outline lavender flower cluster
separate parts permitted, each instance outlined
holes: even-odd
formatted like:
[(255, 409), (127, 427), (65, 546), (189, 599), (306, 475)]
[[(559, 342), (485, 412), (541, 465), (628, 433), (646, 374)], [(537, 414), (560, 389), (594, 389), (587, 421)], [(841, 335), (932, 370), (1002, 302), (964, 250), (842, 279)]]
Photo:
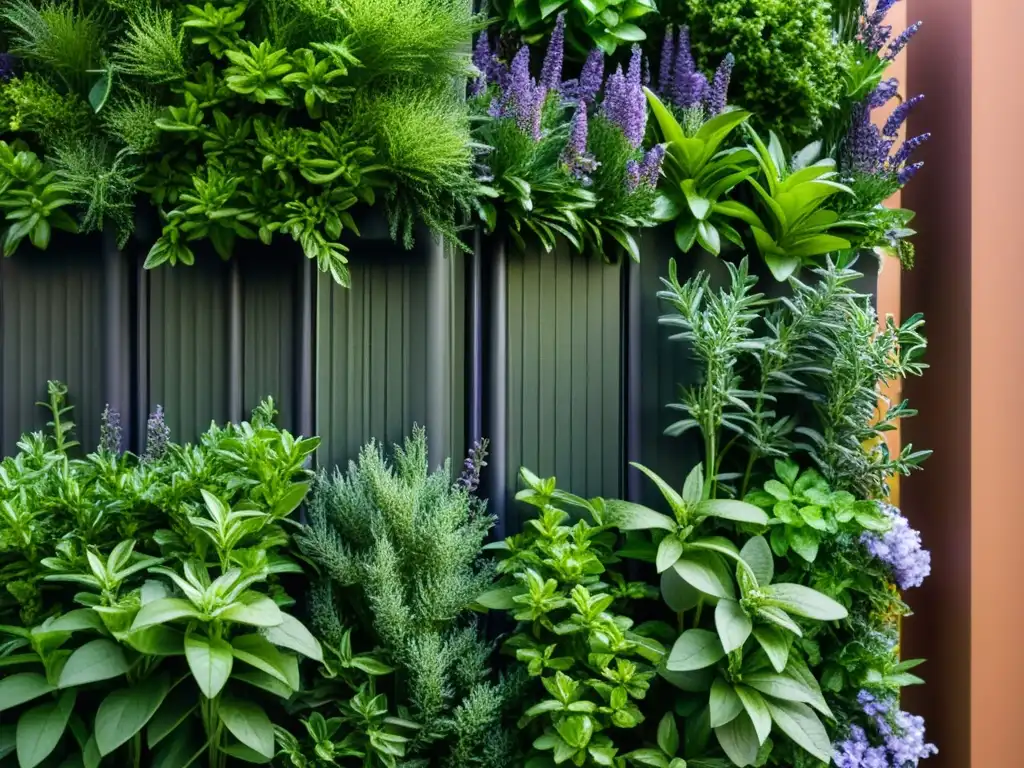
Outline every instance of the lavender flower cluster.
[(170, 439), (170, 428), (166, 423), (162, 406), (157, 405), (156, 409), (149, 417), (147, 421), (145, 450), (142, 460), (148, 462), (158, 460), (166, 454)]
[(891, 529), (882, 535), (869, 532), (862, 533), (861, 541), (871, 555), (885, 563), (892, 571), (895, 582), (901, 591), (920, 586), (931, 571), (931, 556), (929, 551), (922, 548), (921, 536), (919, 532), (910, 527), (909, 523), (897, 508), (889, 504), (879, 503), (881, 511), (889, 517), (892, 522)]
[(488, 453), (489, 440), (485, 438), (480, 438), (473, 443), (464, 462), (462, 471), (455, 484), (470, 493), (475, 492), (479, 486), (482, 469), (487, 466), (486, 457)]
[(891, 9), (899, 0), (877, 0), (873, 11), (869, 10), (869, 0), (862, 0), (862, 12), (860, 26), (858, 33), (858, 40), (871, 52), (877, 54), (888, 45), (884, 60), (893, 61), (903, 50), (922, 25), (921, 21), (910, 26), (894, 39), (892, 37), (893, 30), (892, 25), (885, 24), (886, 17)]
[(864, 103), (855, 108), (850, 128), (845, 143), (845, 163), (850, 170), (873, 175), (894, 174), (900, 186), (905, 185), (923, 166), (923, 162), (909, 163), (912, 153), (931, 137), (931, 133), (927, 133), (908, 139), (893, 153), (899, 133), (911, 110), (924, 99), (923, 95), (915, 96), (903, 102), (895, 108), (881, 129), (872, 120), (872, 110), (882, 107), (897, 95), (898, 84), (895, 79), (888, 79), (881, 82)]
[(116, 455), (121, 454), (122, 440), (122, 430), (120, 413), (107, 404), (101, 415), (99, 450), (104, 453)]
[(863, 712), (872, 722), (877, 735), (874, 739), (870, 738), (866, 729), (858, 725), (851, 725), (846, 739), (834, 745), (833, 761), (838, 768), (916, 768), (921, 760), (938, 753), (936, 746), (925, 742), (924, 719), (901, 710), (894, 710), (893, 702), (879, 699), (867, 691), (862, 690), (857, 697)]
[(729, 53), (720, 64), (710, 84), (704, 74), (698, 71), (692, 54), (688, 27), (683, 26), (676, 34), (671, 25), (667, 30), (663, 41), (659, 71), (658, 91), (661, 98), (681, 109), (702, 109), (708, 118), (724, 112), (727, 102), (727, 92), (735, 59)]
[[(563, 82), (565, 15), (564, 11), (558, 16), (538, 80), (530, 75), (530, 52), (527, 46), (521, 47), (508, 68), (496, 57), (486, 33), (481, 34), (474, 48), (473, 62), (480, 74), (469, 84), (472, 97), (483, 95), (489, 85), (497, 85), (497, 95), (490, 104), (488, 114), (495, 118), (513, 118), (520, 129), (537, 141), (542, 139), (542, 116), (545, 103), (552, 92), (567, 103), (576, 103), (568, 141), (561, 158), (569, 173), (586, 186), (599, 164), (587, 150), (589, 109), (597, 105), (599, 93), (604, 90), (599, 115), (620, 128), (625, 138), (634, 149), (642, 147), (647, 125), (647, 109), (643, 86), (645, 75), (644, 61), (639, 46), (634, 45), (627, 70), (623, 72), (621, 65), (604, 81), (605, 62), (603, 53), (598, 48), (591, 51), (584, 64), (579, 78)], [(653, 189), (657, 184), (665, 154), (665, 148), (658, 146), (648, 151), (641, 160), (629, 163), (625, 184), (628, 191), (634, 192), (643, 184)], [(726, 70), (720, 79), (716, 76), (723, 108), (729, 74)]]

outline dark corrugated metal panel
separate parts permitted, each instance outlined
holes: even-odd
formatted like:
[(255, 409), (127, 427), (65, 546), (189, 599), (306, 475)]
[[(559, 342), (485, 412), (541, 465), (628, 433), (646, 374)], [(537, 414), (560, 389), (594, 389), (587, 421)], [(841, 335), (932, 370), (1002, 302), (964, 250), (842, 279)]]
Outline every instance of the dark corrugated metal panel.
[(242, 378), (243, 390), (242, 405), (245, 418), (264, 397), (272, 396), (279, 412), (278, 425), (293, 431), (299, 430), (295, 418), (295, 369), (297, 360), (296, 307), (299, 286), (298, 281), (301, 255), (289, 249), (255, 249), (242, 255)]
[(76, 438), (85, 446), (94, 447), (98, 439), (99, 419), (103, 406), (103, 269), (101, 238), (55, 237), (48, 252), (39, 253), (26, 246), (15, 256), (0, 260), (0, 441), (4, 456), (13, 453), (22, 432), (44, 429), (49, 418), (44, 410), (33, 403), (47, 400), (46, 381), (52, 378), (68, 384), (70, 403), (75, 406), (72, 418), (77, 425)]
[(147, 410), (152, 412), (157, 405), (163, 405), (174, 441), (193, 441), (212, 421), (223, 422), (228, 419), (229, 385), (228, 314), (228, 265), (210, 252), (199, 252), (193, 266), (164, 267), (151, 271), (148, 276), (147, 360), (148, 382)]
[(352, 257), (350, 289), (340, 288), (327, 276), (319, 274), (317, 286), (316, 432), (324, 439), (318, 458), (321, 465), (343, 464), (355, 457), (363, 444), (373, 437), (388, 444), (401, 441), (415, 422), (425, 423), (427, 401), (425, 388), (427, 344), (426, 263), (421, 252), (407, 253), (387, 243), (367, 243)]
[[(586, 496), (619, 496), (621, 488), (621, 385), (620, 292), (621, 268), (582, 257), (562, 247), (550, 254), (537, 251), (508, 257), (508, 481), (511, 494), (518, 486), (517, 474), (521, 465), (542, 476), (557, 476), (559, 488)], [(517, 511), (509, 507), (510, 520), (517, 518)]]
[(468, 388), (466, 323), (467, 303), (466, 285), (469, 256), (454, 246), (448, 246), (447, 253), (448, 264), (447, 275), (451, 284), (449, 294), (448, 322), (450, 337), (450, 358), (448, 362), (450, 387), (449, 393), (450, 407), (449, 450), (453, 463), (453, 471), (457, 473), (467, 450), (467, 416)]

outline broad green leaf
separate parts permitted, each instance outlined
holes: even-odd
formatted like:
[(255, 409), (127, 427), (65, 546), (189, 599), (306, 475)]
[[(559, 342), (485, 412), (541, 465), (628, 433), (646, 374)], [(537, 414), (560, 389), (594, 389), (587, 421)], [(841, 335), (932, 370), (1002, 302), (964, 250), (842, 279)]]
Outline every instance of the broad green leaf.
[(700, 601), (703, 594), (683, 580), (674, 569), (671, 568), (661, 574), (661, 590), (663, 599), (670, 609), (676, 613), (682, 613), (695, 607)]
[(141, 630), (128, 632), (124, 636), (119, 636), (119, 640), (139, 652), (151, 656), (171, 656), (184, 654), (184, 633), (180, 631), (164, 625), (152, 625)]
[(672, 713), (668, 711), (659, 723), (657, 734), (657, 742), (660, 749), (669, 756), (677, 755), (680, 744), (679, 734), (675, 719)]
[(673, 567), (677, 574), (685, 581), (700, 591), (718, 598), (734, 599), (736, 594), (732, 576), (722, 561), (720, 556), (715, 553), (703, 551), (690, 551), (683, 554), (675, 563)]
[(624, 42), (639, 42), (646, 39), (646, 33), (639, 27), (630, 23), (621, 23), (609, 30), (610, 34), (618, 40)]
[(99, 113), (106, 103), (110, 95), (113, 81), (113, 66), (108, 66), (102, 73), (90, 90), (88, 96), (88, 100), (95, 113)]
[(60, 632), (64, 631), (71, 632), (83, 630), (93, 630), (105, 634), (105, 628), (98, 614), (92, 608), (84, 608), (71, 611), (58, 617), (51, 622), (45, 625), (46, 631), (55, 632)]
[(241, 742), (269, 760), (275, 755), (273, 726), (265, 711), (254, 702), (225, 694), (219, 704), (218, 715), (230, 733)]
[(0, 712), (10, 709), (56, 690), (47, 680), (45, 676), (38, 673), (25, 672), (14, 674), (0, 679)]
[(797, 584), (775, 584), (765, 587), (764, 592), (774, 605), (790, 613), (807, 618), (825, 621), (829, 621), (845, 619), (848, 615), (847, 610), (836, 601), (813, 589)]
[(283, 682), (278, 678), (257, 669), (243, 671), (233, 670), (232, 680), (242, 681), (281, 698), (288, 699), (293, 695), (294, 691), (288, 684)]
[(622, 531), (657, 529), (673, 531), (677, 528), (676, 523), (669, 517), (642, 505), (622, 500), (606, 500), (605, 505), (610, 517), (610, 522)]
[(704, 489), (704, 482), (703, 465), (699, 462), (688, 474), (684, 484), (682, 495), (684, 502), (690, 505), (695, 505), (703, 499)]
[(721, 250), (721, 239), (718, 230), (715, 225), (707, 221), (701, 220), (697, 222), (697, 241), (704, 250), (713, 255), (718, 256)]
[(799, 654), (795, 653), (790, 656), (785, 673), (791, 677), (801, 682), (811, 694), (812, 698), (807, 703), (826, 717), (835, 718), (823, 696), (817, 679)]
[(503, 610), (501, 611), (513, 610), (517, 605), (514, 600), (515, 597), (525, 593), (524, 587), (518, 585), (496, 588), (483, 593), (477, 598), (476, 603), (484, 608), (492, 610)]
[(160, 707), (170, 690), (169, 680), (165, 674), (139, 682), (130, 688), (116, 691), (106, 696), (100, 704), (96, 714), (95, 727), (96, 744), (101, 755), (108, 755), (144, 728)]
[(714, 729), (718, 741), (728, 758), (739, 768), (743, 768), (754, 764), (757, 758), (759, 747), (758, 736), (750, 719), (744, 711), (727, 724)]
[(752, 634), (764, 650), (775, 670), (780, 673), (786, 668), (790, 650), (790, 643), (788, 638), (778, 629), (772, 626), (755, 626)]
[(744, 685), (740, 684), (735, 687), (735, 691), (752, 723), (758, 738), (759, 744), (764, 744), (771, 731), (771, 716), (764, 699), (758, 692)]
[(789, 675), (772, 672), (756, 672), (745, 674), (743, 678), (744, 683), (754, 689), (774, 699), (804, 703), (809, 704), (816, 699), (816, 693), (805, 685), (802, 681), (795, 679)]
[(189, 601), (179, 598), (161, 598), (143, 605), (136, 616), (132, 625), (132, 630), (136, 631), (146, 627), (170, 622), (185, 618), (192, 619), (201, 618), (201, 614)]
[(656, 566), (658, 573), (662, 573), (669, 569), (678, 559), (683, 551), (683, 544), (676, 536), (669, 534), (660, 542), (657, 553)]
[(711, 210), (712, 202), (698, 193), (696, 189), (696, 185), (694, 179), (685, 179), (680, 186), (692, 214), (698, 221), (702, 221), (706, 220)]
[[(763, 253), (765, 261), (777, 282), (784, 282), (790, 278), (797, 270), (800, 266), (800, 259), (789, 255), (781, 255), (773, 253)], [(755, 236), (755, 240), (758, 240), (758, 234), (761, 230), (754, 228), (752, 230)]]
[(733, 521), (761, 525), (767, 525), (768, 517), (762, 509), (753, 505), (739, 500), (721, 499), (711, 499), (701, 502), (697, 507), (697, 514), (704, 516), (712, 516)]
[(240, 743), (233, 743), (221, 748), (224, 753), (241, 761), (253, 764), (267, 764), (271, 760), (245, 745)]
[(718, 634), (725, 652), (729, 653), (743, 645), (752, 632), (752, 622), (739, 603), (733, 600), (721, 599), (716, 607), (715, 614), (715, 621)]
[(59, 700), (37, 706), (22, 714), (18, 721), (16, 736), (16, 752), (20, 768), (35, 768), (53, 752), (64, 733), (69, 719), (72, 713), (77, 691), (71, 690), (62, 692)]
[[(670, 768), (670, 764), (668, 760), (659, 749), (646, 748), (632, 751), (624, 756), (630, 765), (636, 765), (649, 766), (652, 768)], [(528, 761), (527, 766), (532, 765)]]
[(298, 483), (293, 483), (279, 500), (275, 504), (271, 511), (272, 516), (276, 518), (287, 517), (299, 507), (308, 493), (310, 485), (307, 481)]
[(682, 128), (672, 113), (651, 90), (645, 87), (644, 91), (653, 114), (665, 141), (671, 143), (681, 143), (686, 137)]
[(763, 587), (770, 584), (774, 576), (774, 560), (770, 546), (764, 536), (756, 536), (748, 540), (740, 551), (740, 557), (750, 568), (759, 586)]
[(802, 631), (797, 623), (782, 609), (770, 606), (762, 606), (756, 610), (758, 615), (777, 626), (790, 631), (798, 636), (802, 636)]
[(738, 548), (727, 538), (720, 536), (710, 536), (697, 539), (692, 539), (687, 541), (686, 547), (689, 549), (699, 549), (717, 553), (734, 560), (740, 560), (740, 554)]
[(686, 253), (690, 251), (696, 241), (697, 233), (697, 220), (688, 216), (678, 220), (674, 232), (674, 236), (676, 244), (680, 251)]
[(827, 763), (831, 760), (832, 750), (828, 736), (818, 717), (806, 704), (768, 699), (764, 700), (776, 725), (799, 746), (821, 761)]
[(724, 657), (725, 652), (717, 635), (710, 631), (699, 629), (692, 629), (683, 633), (676, 641), (669, 656), (666, 666), (670, 671), (683, 672), (699, 670), (712, 665)]
[(220, 693), (229, 678), (233, 664), (232, 646), (223, 639), (206, 637), (195, 633), (189, 633), (185, 640), (185, 655), (191, 672), (204, 696), (214, 698)]
[(217, 617), (222, 620), (236, 622), (258, 627), (275, 627), (282, 622), (283, 613), (272, 599), (264, 595), (254, 592), (250, 592), (243, 595), (240, 599), (223, 610)]
[(709, 702), (710, 724), (712, 728), (720, 727), (732, 721), (742, 712), (743, 706), (732, 685), (720, 677), (716, 677), (710, 692)]
[(193, 691), (184, 686), (179, 686), (166, 697), (160, 707), (147, 723), (146, 738), (148, 748), (152, 750), (169, 735), (194, 711), (198, 708), (199, 702)]
[(59, 688), (68, 688), (109, 679), (125, 674), (129, 668), (122, 649), (117, 643), (107, 639), (96, 639), (85, 644), (72, 653), (63, 667), (58, 684)]
[(230, 646), (234, 657), (277, 678), (288, 685), (294, 690), (298, 690), (300, 686), (299, 673), (297, 658), (290, 654), (284, 653), (264, 638), (258, 635), (244, 635), (233, 639)]
[(790, 528), (787, 532), (788, 541), (790, 546), (801, 558), (809, 563), (813, 563), (818, 555), (820, 541), (818, 534), (810, 528)]

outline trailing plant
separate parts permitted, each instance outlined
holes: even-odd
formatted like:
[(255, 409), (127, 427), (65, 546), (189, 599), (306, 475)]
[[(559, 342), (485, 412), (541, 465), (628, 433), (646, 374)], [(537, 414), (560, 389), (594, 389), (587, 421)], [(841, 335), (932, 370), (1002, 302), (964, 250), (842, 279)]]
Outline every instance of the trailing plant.
[(274, 406), (269, 399), (253, 412), (252, 422), (211, 428), (197, 446), (171, 444), (160, 409), (150, 419), (145, 456), (122, 453), (119, 418), (109, 408), (105, 411), (101, 447), (81, 459), (68, 455), (75, 448), (64, 386), (49, 383), (50, 435), (25, 435), (18, 454), (0, 464), (0, 562), (8, 599), (0, 609), (6, 624), (0, 628), (0, 706), (6, 723), (0, 751), (25, 768), (63, 757), (94, 765), (110, 754), (133, 765), (187, 765), (205, 754), (210, 765), (224, 765), (228, 757), (265, 763), (275, 755), (271, 712), (280, 716), (280, 703), (299, 689), (299, 656), (323, 659), (319, 643), (287, 609), (294, 603), (282, 586), (282, 575), (302, 570), (286, 553), (288, 517), (301, 504), (309, 487), (304, 463), (319, 441), (297, 439), (273, 426)]
[(503, 23), (503, 30), (512, 33), (519, 33), (527, 44), (536, 44), (550, 36), (560, 18), (565, 18), (565, 34), (571, 57), (583, 60), (594, 47), (611, 56), (621, 44), (628, 46), (646, 39), (646, 34), (640, 25), (658, 13), (657, 3), (651, 0), (496, 0), (491, 5), (491, 9)]
[(164, 224), (161, 235), (150, 251), (146, 266), (194, 262), (196, 242), (207, 241), (222, 258), (230, 258), (238, 239), (272, 243), (276, 234), (288, 235), (338, 283), (349, 284), (342, 231), (358, 232), (353, 207), (373, 204), (383, 192), (394, 236), (412, 245), (414, 218), (454, 239), (459, 218), (470, 213), (478, 186), (472, 176), (466, 107), (452, 92), (451, 77), (467, 70), (459, 50), (478, 25), (465, 3), (454, 0), (349, 0), (337, 7), (296, 0), (223, 6), (176, 3), (158, 8), (127, 3), (99, 10), (82, 8), (69, 0), (41, 3), (13, 0), (0, 14), (26, 71), (3, 86), (0, 111), (13, 131), (31, 134), (47, 157), (52, 156), (80, 214), (80, 231), (100, 230), (112, 218), (122, 245), (132, 232), (135, 201), (144, 195), (156, 206)]
[[(588, 501), (556, 489), (554, 478), (542, 480), (525, 469), (520, 472), (526, 487), (516, 498), (538, 509), (536, 519), (527, 520), (525, 531), (489, 547), (503, 555), (497, 569), (504, 577), (500, 586), (479, 598), (484, 607), (508, 611), (517, 626), (502, 648), (525, 667), (531, 680), (528, 703), (518, 723), (528, 745), (527, 765), (545, 766), (571, 762), (575, 765), (623, 765), (630, 744), (642, 749), (643, 741), (634, 733), (645, 722), (649, 688), (666, 649), (658, 639), (673, 634), (669, 625), (634, 624), (631, 605), (658, 592), (642, 582), (629, 582), (615, 566), (620, 561), (615, 553), (616, 535), (608, 523), (608, 511), (601, 500)], [(642, 764), (645, 752), (632, 755)], [(570, 525), (570, 509), (579, 518)]]
[(493, 54), (486, 34), (478, 39), (473, 61), (481, 74), (470, 86), (477, 124), (474, 133), (479, 145), (478, 175), (484, 185), (480, 216), (489, 232), (505, 227), (519, 248), (524, 248), (526, 231), (537, 237), (547, 252), (552, 250), (561, 235), (579, 252), (587, 251), (611, 260), (620, 248), (639, 260), (639, 249), (632, 232), (651, 223), (665, 148), (658, 145), (644, 151), (646, 112), (641, 86), (642, 57), (635, 45), (627, 72), (620, 68), (604, 80), (604, 59), (600, 49), (592, 51), (578, 79), (562, 82), (564, 14), (561, 14), (538, 80), (530, 74), (530, 49), (523, 45), (508, 66)]
[(813, 0), (795, 5), (784, 0), (672, 0), (662, 10), (666, 18), (687, 25), (698, 65), (703, 69), (711, 68), (731, 51), (735, 58), (732, 101), (738, 106), (753, 113), (754, 124), (760, 130), (771, 130), (788, 142), (805, 143), (816, 135), (844, 97), (845, 79), (854, 59), (853, 44), (834, 37), (832, 26), (832, 3), (828, 0)]
[(469, 610), (492, 583), (493, 568), (479, 560), (481, 544), (494, 523), (481, 502), (471, 495), (465, 482), (453, 482), (449, 465), (429, 473), (425, 431), (418, 428), (388, 463), (377, 443), (366, 445), (347, 473), (319, 474), (309, 509), (309, 523), (297, 537), (303, 552), (319, 568), (323, 580), (313, 596), (314, 625), (342, 668), (350, 644), (370, 649), (385, 666), (349, 664), (375, 675), (395, 669), (394, 679), (356, 684), (369, 697), (387, 695), (388, 705), (381, 698), (375, 711), (398, 713), (389, 733), (406, 739), (400, 743), (407, 760), (436, 760), (450, 766), (501, 766), (510, 761), (509, 736), (500, 725), (510, 694), (510, 682), (493, 678), (487, 663), (492, 649), (482, 638)]

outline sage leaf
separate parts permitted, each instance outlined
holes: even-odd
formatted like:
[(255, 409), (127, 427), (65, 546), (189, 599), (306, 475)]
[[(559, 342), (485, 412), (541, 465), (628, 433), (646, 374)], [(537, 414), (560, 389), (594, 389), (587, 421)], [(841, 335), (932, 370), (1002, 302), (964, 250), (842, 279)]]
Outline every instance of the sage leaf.
[(699, 629), (693, 629), (685, 632), (677, 639), (670, 653), (666, 666), (670, 671), (683, 672), (699, 670), (712, 665), (725, 656), (725, 652), (717, 635), (710, 631)]
[(724, 726), (716, 727), (714, 731), (720, 745), (727, 756), (738, 768), (744, 768), (755, 763), (759, 746), (758, 737), (750, 718), (742, 711), (738, 716)]
[(774, 584), (765, 588), (765, 593), (774, 604), (789, 613), (811, 619), (828, 621), (845, 619), (848, 615), (847, 609), (831, 598), (806, 586), (795, 584)]
[(720, 677), (717, 677), (711, 687), (709, 702), (710, 725), (713, 729), (722, 726), (730, 722), (742, 712), (743, 706), (732, 685)]
[(832, 752), (830, 741), (824, 727), (816, 715), (805, 703), (781, 701), (766, 698), (765, 702), (776, 725), (799, 746), (821, 761), (827, 763), (831, 760)]
[(715, 611), (715, 622), (719, 637), (725, 652), (729, 653), (742, 646), (750, 635), (753, 627), (751, 620), (738, 602), (724, 599), (719, 601)]

